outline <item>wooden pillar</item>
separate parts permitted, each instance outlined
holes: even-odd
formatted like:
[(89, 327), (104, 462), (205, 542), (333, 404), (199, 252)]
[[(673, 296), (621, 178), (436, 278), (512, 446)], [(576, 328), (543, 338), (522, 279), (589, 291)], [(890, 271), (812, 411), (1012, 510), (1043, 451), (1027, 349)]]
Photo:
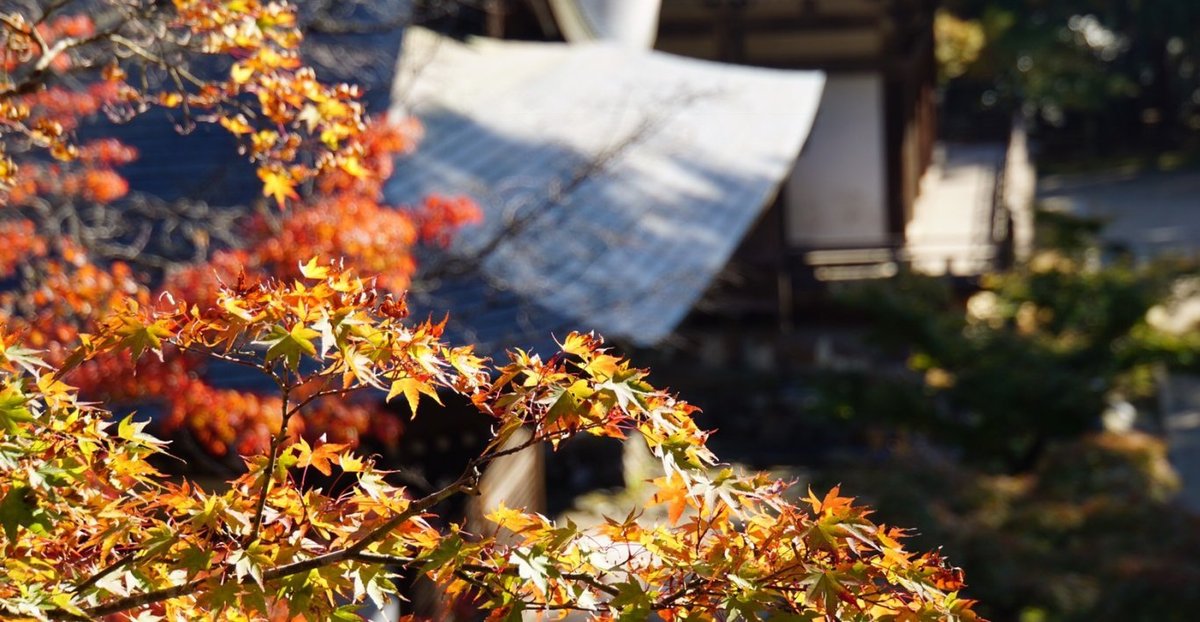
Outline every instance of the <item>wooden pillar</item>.
[(507, 34), (507, 18), (511, 10), (508, 2), (504, 0), (486, 0), (483, 7), (485, 14), (485, 32), (488, 37), (503, 39)]
[[(472, 500), (467, 512), (468, 524), (471, 529), (486, 531), (484, 515), (502, 504), (511, 508), (527, 511), (545, 513), (546, 506), (544, 446), (537, 444), (515, 453), (498, 458), (490, 463), (482, 475), (479, 486), (480, 495)], [(528, 442), (533, 432), (524, 428), (517, 431), (501, 449), (507, 449)]]

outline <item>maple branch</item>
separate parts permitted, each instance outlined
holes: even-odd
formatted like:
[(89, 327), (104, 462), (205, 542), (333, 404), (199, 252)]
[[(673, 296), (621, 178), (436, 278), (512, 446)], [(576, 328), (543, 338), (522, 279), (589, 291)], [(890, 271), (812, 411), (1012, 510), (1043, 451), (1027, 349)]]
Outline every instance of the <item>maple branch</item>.
[(169, 62), (164, 58), (149, 51), (139, 44), (119, 34), (114, 34), (109, 38), (112, 42), (122, 46), (137, 56), (149, 62), (169, 70), (172, 74), (186, 79), (195, 86), (203, 86), (205, 82), (181, 66)]
[[(353, 559), (366, 562), (390, 565), (403, 568), (420, 560), (414, 558), (363, 551), (354, 555)], [(583, 573), (560, 572), (559, 576), (568, 580), (581, 582), (615, 597), (619, 595), (619, 589), (601, 582), (591, 575)], [(463, 564), (458, 567), (461, 571), (470, 572), (486, 575), (502, 574), (511, 576), (519, 574), (516, 568), (495, 569), (481, 564)]]
[(120, 558), (108, 566), (92, 575), (82, 582), (78, 584), (71, 590), (74, 594), (78, 594), (93, 586), (105, 577), (133, 561), (142, 551), (142, 549), (135, 549), (128, 552)]
[(659, 608), (666, 609), (677, 605), (680, 598), (684, 597), (692, 590), (711, 580), (701, 576), (695, 575), (683, 582), (681, 586), (673, 592), (655, 603), (655, 608)]
[(293, 386), (280, 382), (282, 396), (281, 415), (282, 419), (279, 431), (272, 440), (267, 463), (264, 473), (264, 480), (256, 506), (255, 514), (251, 530), (246, 539), (247, 544), (254, 542), (261, 528), (266, 502), (274, 479), (273, 475), (279, 452), (286, 437), (288, 422), (296, 410), (289, 410), (289, 396)]
[[(342, 387), (344, 388), (324, 389), (315, 392), (302, 400), (292, 407), (286, 416), (289, 418), (300, 411), (304, 407), (321, 398), (336, 395), (346, 395), (362, 389), (365, 387)], [(330, 377), (326, 375), (326, 385)]]
[(179, 585), (120, 598), (103, 605), (99, 605), (85, 609), (90, 616), (103, 617), (131, 609), (190, 594), (202, 587), (209, 578), (203, 578)]
[[(274, 580), (353, 559), (365, 551), (366, 547), (382, 538), (408, 520), (423, 513), (459, 493), (478, 495), (477, 481), (480, 476), (479, 468), (497, 458), (514, 453), (545, 441), (545, 436), (535, 436), (515, 447), (478, 457), (470, 461), (467, 467), (457, 479), (436, 492), (413, 502), (408, 506), (352, 544), (324, 554), (265, 570), (261, 576), (263, 581)], [(120, 598), (85, 610), (91, 615), (104, 616), (190, 594), (202, 588), (208, 579), (198, 579), (187, 583)], [(253, 581), (252, 577), (243, 577), (242, 584)], [(256, 520), (256, 524), (261, 524), (261, 504), (260, 513)]]
[(397, 566), (398, 567), (405, 567), (417, 561), (417, 558), (413, 558), (387, 554), (363, 551), (351, 556), (353, 559), (370, 563), (374, 563)]
[[(300, 411), (303, 407), (322, 397), (352, 392), (358, 388), (344, 388), (320, 390), (308, 396), (290, 408), (289, 395), (294, 387), (281, 382), (280, 387), (282, 394), (282, 420), (279, 432), (272, 440), (265, 474), (266, 478), (259, 497), (252, 529), (246, 542), (253, 542), (261, 528), (266, 503), (273, 479), (273, 473), (281, 448), (287, 437), (287, 430), (290, 419)], [(328, 384), (329, 377), (325, 377)]]
[[(519, 571), (515, 568), (496, 569), (476, 564), (466, 564), (459, 567), (453, 574), (460, 579), (470, 584), (486, 594), (492, 595), (496, 594), (495, 586), (489, 585), (482, 580), (470, 574), (472, 572), (486, 576), (493, 575), (519, 576)], [(551, 604), (545, 601), (525, 600), (521, 599), (521, 595), (504, 586), (499, 586), (501, 591), (528, 610), (537, 611), (567, 611), (598, 612), (596, 608), (570, 604)], [(581, 573), (558, 573), (562, 578), (581, 582), (615, 597), (620, 595), (619, 590), (613, 587), (599, 582), (589, 575)]]
[(156, 60), (139, 45), (118, 33), (129, 23), (141, 23), (150, 21), (154, 13), (159, 10), (159, 2), (144, 3), (136, 10), (124, 14), (108, 28), (84, 37), (63, 37), (50, 46), (36, 28), (55, 13), (76, 0), (55, 0), (27, 31), (6, 15), (0, 15), (0, 21), (10, 29), (32, 38), (38, 44), (42, 54), (23, 78), (0, 92), (0, 102), (34, 92), (46, 82), (54, 73), (48, 70), (58, 57), (70, 50), (102, 41), (106, 41), (124, 46), (132, 52), (151, 62), (164, 63), (161, 59)]
[[(265, 371), (262, 365), (251, 360), (240, 358), (212, 350), (206, 347), (202, 348), (191, 345), (177, 343), (173, 343), (179, 348), (186, 351), (211, 357), (224, 362), (235, 364), (252, 368), (258, 371)], [(272, 376), (269, 372), (264, 372)]]
[[(92, 617), (75, 614), (59, 609), (54, 609), (44, 612), (53, 620), (62, 620), (70, 622), (94, 622)], [(0, 619), (9, 620), (22, 620), (35, 619), (26, 614), (20, 614), (10, 609), (0, 606)]]
[(43, 53), (47, 53), (50, 48), (45, 37), (41, 32), (38, 27), (42, 22), (40, 21), (30, 26), (27, 33), (30, 36), (35, 40), (39, 48)]
[[(56, 41), (50, 48), (45, 47), (46, 43), (41, 37), (40, 33), (36, 33), (36, 28), (32, 29), (32, 33), (17, 28), (18, 32), (33, 38), (40, 43), (43, 53), (27, 74), (20, 81), (0, 92), (0, 102), (34, 92), (47, 81), (52, 74), (48, 71), (56, 59), (69, 50), (109, 38), (115, 34), (115, 29), (96, 33), (87, 37), (65, 37)], [(15, 28), (15, 23), (0, 16), (0, 20), (11, 28)]]
[(48, 48), (48, 44), (36, 27), (36, 24), (26, 30), (14, 19), (8, 15), (0, 15), (0, 22), (16, 33), (32, 38), (44, 54)]
[[(404, 510), (350, 546), (313, 557), (266, 570), (262, 574), (262, 581), (273, 580), (342, 562), (359, 554), (370, 544), (378, 540), (407, 520), (422, 513), (443, 501), (463, 491), (464, 484), (469, 480), (465, 472), (459, 479), (435, 493), (412, 503)], [(193, 593), (202, 587), (208, 579), (196, 579), (183, 584), (124, 597), (86, 609), (89, 614), (100, 617), (186, 595)], [(254, 579), (246, 576), (241, 582), (248, 583)]]

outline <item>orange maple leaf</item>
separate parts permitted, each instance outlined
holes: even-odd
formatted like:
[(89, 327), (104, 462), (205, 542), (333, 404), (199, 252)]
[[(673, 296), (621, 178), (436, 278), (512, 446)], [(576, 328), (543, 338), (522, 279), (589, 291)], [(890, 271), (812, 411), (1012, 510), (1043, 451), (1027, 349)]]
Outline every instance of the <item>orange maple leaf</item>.
[(653, 481), (658, 488), (651, 501), (650, 505), (667, 505), (668, 515), (671, 524), (676, 524), (687, 507), (690, 497), (682, 478), (667, 478), (663, 477)]

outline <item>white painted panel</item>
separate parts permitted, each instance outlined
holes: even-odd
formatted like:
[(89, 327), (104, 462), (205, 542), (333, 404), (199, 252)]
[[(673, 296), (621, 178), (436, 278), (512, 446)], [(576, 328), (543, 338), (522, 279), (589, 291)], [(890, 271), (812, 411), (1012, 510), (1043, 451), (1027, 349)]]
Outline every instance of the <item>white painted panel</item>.
[(798, 247), (881, 244), (887, 242), (887, 184), (883, 78), (877, 73), (831, 74), (827, 78), (816, 120), (807, 143), (785, 188), (788, 242)]

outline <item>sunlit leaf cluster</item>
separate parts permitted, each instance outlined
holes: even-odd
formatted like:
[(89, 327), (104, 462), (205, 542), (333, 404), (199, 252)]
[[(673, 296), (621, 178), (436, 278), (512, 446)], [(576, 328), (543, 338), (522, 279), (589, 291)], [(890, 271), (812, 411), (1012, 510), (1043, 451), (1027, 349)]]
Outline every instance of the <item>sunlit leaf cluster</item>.
[[(70, 133), (79, 118), (106, 108), (115, 116), (133, 116), (152, 106), (178, 110), (187, 123), (215, 122), (239, 138), (264, 182), (264, 193), (280, 203), (300, 198), (295, 186), (326, 172), (339, 171), (358, 177), (367, 177), (360, 138), (365, 129), (363, 109), (354, 86), (322, 84), (301, 61), (298, 47), (301, 40), (293, 7), (283, 2), (252, 0), (177, 0), (168, 3), (139, 0), (69, 1), (19, 3), (0, 12), (0, 132), (24, 140), (6, 140), (0, 156), (0, 184), (11, 187), (18, 179), (13, 152), (43, 149), (58, 160), (69, 161), (81, 154)], [(82, 80), (86, 86), (72, 85), (72, 80)]]
[[(17, 620), (354, 620), (363, 601), (381, 602), (397, 592), (395, 577), (430, 577), (446, 598), (499, 619), (515, 619), (528, 611), (580, 614), (595, 619), (735, 620), (911, 620), (974, 619), (970, 601), (958, 597), (962, 579), (936, 555), (904, 551), (899, 530), (872, 522), (867, 511), (836, 491), (795, 505), (785, 483), (723, 469), (693, 418), (695, 408), (648, 383), (647, 372), (606, 350), (596, 335), (570, 334), (550, 357), (518, 350), (496, 364), (442, 339), (444, 322), (410, 320), (404, 293), (414, 272), (414, 245), (440, 243), (480, 214), (467, 200), (434, 196), (415, 208), (386, 205), (381, 189), (397, 155), (414, 147), (416, 125), (369, 122), (353, 86), (324, 84), (300, 60), (297, 15), (287, 3), (256, 0), (17, 0), (0, 8), (0, 225), (11, 240), (0, 253), (0, 354), (0, 616)], [(220, 244), (208, 237), (217, 230), (183, 220), (194, 262), (164, 261), (151, 282), (141, 255), (103, 236), (111, 215), (136, 204), (176, 212), (136, 196), (118, 171), (138, 154), (116, 141), (79, 142), (75, 130), (101, 113), (122, 121), (154, 107), (170, 111), (183, 127), (210, 122), (236, 136), (272, 208), (241, 216)], [(670, 520), (659, 525), (634, 513), (587, 529), (514, 508), (494, 508), (483, 526), (468, 527), (438, 513), (451, 497), (480, 494), (483, 473), (496, 459), (584, 435), (645, 441), (665, 474), (653, 484)], [(490, 442), (442, 487), (415, 493), (354, 444), (384, 414), (384, 401), (414, 417), (439, 417), (439, 403), (454, 395), (492, 421)], [(238, 465), (237, 475), (222, 486), (203, 485), (159, 471), (185, 443), (169, 445), (152, 433), (162, 430)], [(262, 391), (220, 388), (234, 371), (260, 381)]]
[[(651, 612), (666, 620), (779, 619), (913, 620), (972, 619), (971, 603), (956, 596), (962, 579), (935, 554), (917, 555), (901, 547), (902, 531), (872, 522), (867, 511), (835, 491), (797, 505), (786, 500), (787, 483), (720, 470), (692, 416), (695, 408), (646, 383), (646, 373), (603, 349), (598, 337), (571, 333), (550, 359), (518, 351), (496, 368), (466, 347), (444, 344), (439, 323), (407, 321), (405, 305), (340, 265), (313, 260), (300, 267), (300, 278), (227, 284), (207, 306), (163, 298), (144, 305), (128, 301), (108, 313), (59, 366), (51, 368), (8, 333), (3, 337), (0, 466), (0, 544), (6, 553), (0, 578), (0, 612), (18, 619), (88, 619), (114, 615), (153, 619), (331, 619), (353, 615), (343, 604), (395, 594), (392, 573), (428, 575), (448, 596), (481, 608), (500, 620), (522, 611), (577, 611), (596, 619), (644, 620)], [(80, 402), (65, 382), (88, 361), (113, 354), (155, 363), (177, 349), (251, 368), (279, 385), (278, 411), (268, 451), (246, 457), (246, 472), (218, 493), (161, 476), (147, 460), (165, 449), (136, 416), (116, 421), (101, 408)], [(664, 468), (655, 500), (671, 505), (670, 522), (644, 524), (636, 513), (587, 529), (505, 506), (490, 512), (490, 526), (474, 533), (459, 525), (435, 530), (430, 512), (444, 499), (478, 493), (481, 470), (498, 457), (580, 434), (643, 438)], [(393, 484), (381, 466), (341, 444), (303, 441), (290, 428), (297, 415), (322, 397), (346, 398), (360, 390), (405, 400), (415, 416), (428, 416), (442, 394), (461, 393), (493, 421), (494, 438), (448, 486), (420, 498)], [(337, 492), (303, 483), (312, 470), (342, 480)]]
[[(8, 242), (0, 252), (0, 316), (57, 364), (80, 333), (94, 331), (98, 317), (131, 301), (143, 306), (168, 291), (203, 304), (213, 302), (222, 284), (247, 279), (299, 277), (298, 266), (313, 257), (338, 258), (377, 276), (377, 283), (397, 294), (407, 288), (416, 267), (412, 252), (419, 243), (446, 243), (458, 228), (479, 219), (478, 209), (464, 199), (436, 197), (413, 207), (387, 205), (381, 189), (398, 156), (414, 148), (421, 130), (412, 119), (387, 122), (366, 119), (355, 87), (323, 84), (299, 59), (300, 32), (293, 8), (285, 3), (252, 1), (146, 2), (139, 0), (22, 0), (0, 10), (0, 204), (0, 231)], [(86, 398), (104, 400), (115, 408), (161, 410), (157, 431), (186, 439), (236, 469), (236, 456), (266, 449), (278, 398), (262, 391), (224, 389), (213, 385), (205, 359), (175, 352), (154, 366), (115, 356), (98, 356), (76, 372), (75, 383)], [(111, 138), (79, 140), (75, 131), (87, 126), (126, 121), (151, 109), (165, 110), (183, 131), (198, 123), (212, 123), (234, 134), (263, 182), (264, 199), (284, 209), (219, 208), (183, 201), (173, 204), (132, 192), (120, 168), (140, 158), (136, 150)], [(352, 444), (369, 433), (385, 444), (394, 444), (402, 427), (375, 404), (326, 400), (294, 426), (313, 440), (322, 434)], [(150, 227), (175, 232), (153, 250), (145, 246)]]

